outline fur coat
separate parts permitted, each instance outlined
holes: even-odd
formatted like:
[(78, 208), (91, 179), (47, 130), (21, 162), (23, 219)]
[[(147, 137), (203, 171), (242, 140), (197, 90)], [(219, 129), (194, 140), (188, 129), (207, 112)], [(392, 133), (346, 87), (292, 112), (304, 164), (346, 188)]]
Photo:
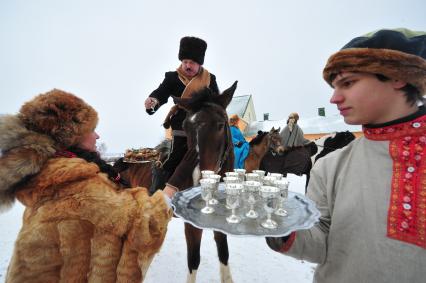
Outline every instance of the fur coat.
[[(23, 225), (18, 236), (6, 277), (7, 282), (141, 282), (155, 254), (162, 245), (172, 212), (166, 203), (162, 192), (158, 192), (150, 198), (145, 188), (121, 189), (104, 174), (97, 165), (78, 158), (53, 157), (52, 150), (46, 150), (54, 145), (48, 138), (27, 130), (19, 125), (19, 121), (11, 116), (0, 122), (0, 145), (4, 154), (0, 159), (0, 186), (4, 196), (16, 198), (26, 206), (23, 218)], [(14, 148), (9, 142), (14, 142)]]

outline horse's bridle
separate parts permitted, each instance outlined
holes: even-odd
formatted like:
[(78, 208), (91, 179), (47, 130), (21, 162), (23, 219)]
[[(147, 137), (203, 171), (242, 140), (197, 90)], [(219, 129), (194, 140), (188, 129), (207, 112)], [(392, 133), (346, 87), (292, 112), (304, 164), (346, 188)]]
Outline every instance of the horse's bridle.
[(228, 159), (231, 147), (230, 146), (229, 138), (230, 130), (229, 124), (226, 121), (225, 126), (226, 124), (225, 139), (225, 149), (223, 153), (222, 157), (219, 161), (218, 172), (220, 172), (226, 160)]
[[(223, 152), (222, 156), (218, 161), (218, 170), (216, 173), (220, 172), (225, 162), (228, 158), (231, 150), (230, 142), (229, 141), (230, 133), (230, 129), (229, 125), (227, 121), (227, 115), (225, 111), (223, 110), (221, 111), (224, 111), (224, 116), (226, 117), (225, 124), (225, 148)], [(209, 102), (204, 105), (214, 106), (212, 107), (218, 107), (218, 105), (214, 103)], [(197, 147), (198, 145), (198, 139), (197, 137), (196, 141)]]

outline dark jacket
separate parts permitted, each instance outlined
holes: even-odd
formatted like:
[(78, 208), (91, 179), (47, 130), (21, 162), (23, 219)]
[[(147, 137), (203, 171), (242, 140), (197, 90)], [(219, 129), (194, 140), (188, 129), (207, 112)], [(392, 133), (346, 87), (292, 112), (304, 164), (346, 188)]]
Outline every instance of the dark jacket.
[[(182, 97), (181, 96), (186, 86), (180, 80), (176, 71), (165, 72), (165, 77), (163, 81), (156, 90), (155, 90), (148, 96), (158, 99), (159, 103), (155, 106), (154, 111), (150, 109), (146, 110), (149, 115), (153, 114), (157, 111), (159, 107), (167, 102), (170, 96)], [(186, 116), (185, 110), (179, 109), (177, 113), (171, 118), (171, 126), (173, 130), (182, 130), (182, 123)], [(211, 74), (210, 83), (209, 88), (214, 92), (219, 93), (215, 75)]]

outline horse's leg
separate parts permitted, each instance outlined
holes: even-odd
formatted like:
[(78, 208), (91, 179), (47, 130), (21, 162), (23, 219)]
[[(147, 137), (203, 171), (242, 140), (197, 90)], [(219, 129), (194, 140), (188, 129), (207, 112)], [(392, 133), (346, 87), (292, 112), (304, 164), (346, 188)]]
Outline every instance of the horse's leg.
[(307, 189), (309, 182), (310, 178), (310, 174), (308, 171), (306, 174), (306, 179), (305, 192), (305, 196), (307, 193)]
[(185, 223), (185, 235), (187, 246), (187, 260), (189, 272), (187, 279), (187, 283), (194, 283), (196, 279), (196, 275), (200, 262), (200, 247), (202, 235), (203, 230), (197, 228), (191, 225), (192, 224)]
[(229, 254), (228, 246), (227, 241), (227, 236), (224, 234), (220, 232), (214, 231), (214, 237), (217, 247), (218, 254), (220, 263), (220, 273), (221, 283), (231, 283), (233, 282), (229, 266), (228, 264)]

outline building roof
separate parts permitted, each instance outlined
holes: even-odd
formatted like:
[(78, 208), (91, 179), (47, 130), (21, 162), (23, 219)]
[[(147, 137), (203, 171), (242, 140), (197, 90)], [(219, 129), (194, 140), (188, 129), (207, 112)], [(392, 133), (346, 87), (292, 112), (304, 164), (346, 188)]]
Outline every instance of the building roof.
[[(360, 132), (363, 128), (359, 125), (349, 125), (344, 122), (343, 117), (338, 114), (334, 115), (328, 116), (327, 117), (319, 116), (309, 118), (301, 119), (297, 123), (301, 128), (305, 134), (314, 134), (329, 133), (345, 131), (347, 130), (353, 132)], [(244, 131), (244, 135), (249, 137), (256, 135), (259, 130), (265, 131), (269, 131), (273, 127), (277, 128), (281, 127), (282, 130), (286, 125), (287, 119), (277, 120), (255, 121), (249, 124)]]
[(231, 114), (236, 114), (241, 118), (243, 117), (246, 111), (250, 101), (251, 95), (244, 95), (242, 96), (235, 96), (231, 101), (226, 110), (228, 114), (233, 115)]

